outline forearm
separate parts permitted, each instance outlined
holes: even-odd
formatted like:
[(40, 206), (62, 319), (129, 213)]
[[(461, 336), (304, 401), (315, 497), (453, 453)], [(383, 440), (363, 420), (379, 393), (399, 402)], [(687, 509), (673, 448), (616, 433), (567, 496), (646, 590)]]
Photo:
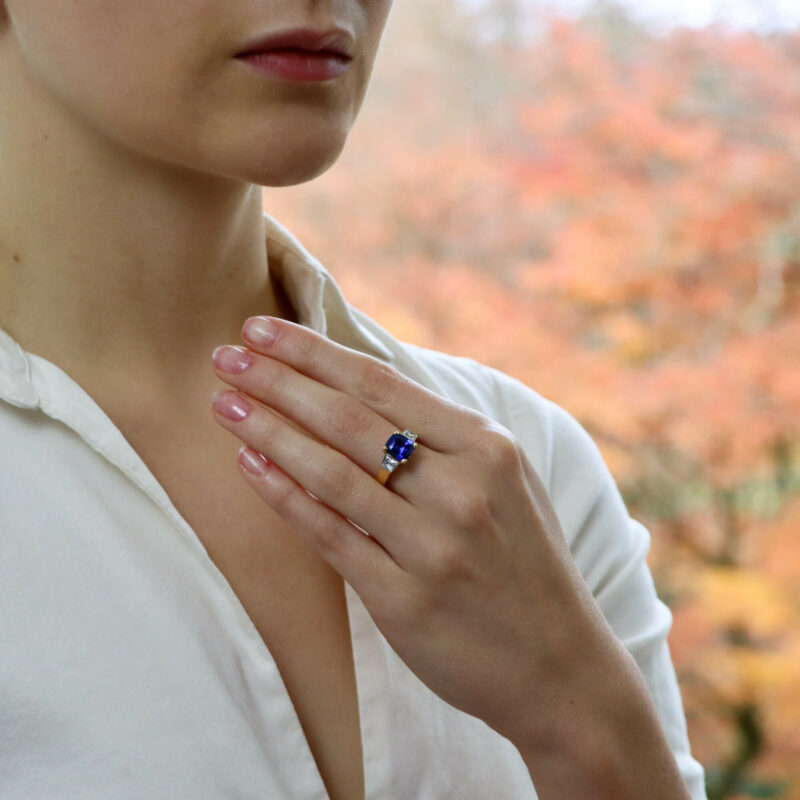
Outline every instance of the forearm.
[(526, 764), (540, 800), (642, 800), (691, 800), (687, 788), (665, 735), (645, 682), (632, 657), (620, 646), (607, 648), (603, 657), (584, 659), (583, 678), (565, 682), (550, 695), (551, 706), (547, 709), (533, 708), (531, 713), (537, 716), (531, 735), (515, 741)]

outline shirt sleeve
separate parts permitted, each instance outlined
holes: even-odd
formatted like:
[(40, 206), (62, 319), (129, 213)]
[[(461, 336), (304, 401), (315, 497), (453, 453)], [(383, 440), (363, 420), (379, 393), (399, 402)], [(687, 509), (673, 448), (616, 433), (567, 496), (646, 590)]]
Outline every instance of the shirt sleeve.
[(505, 424), (528, 453), (541, 452), (544, 458), (531, 458), (532, 464), (541, 464), (540, 476), (552, 501), (577, 566), (611, 628), (635, 660), (643, 675), (657, 710), (662, 726), (693, 800), (707, 800), (703, 767), (691, 755), (682, 700), (667, 641), (672, 624), (672, 612), (658, 597), (646, 559), (652, 538), (646, 527), (630, 517), (616, 484), (595, 442), (577, 420), (561, 407), (543, 397), (521, 382), (491, 367), (496, 386), (498, 407), (502, 410)]

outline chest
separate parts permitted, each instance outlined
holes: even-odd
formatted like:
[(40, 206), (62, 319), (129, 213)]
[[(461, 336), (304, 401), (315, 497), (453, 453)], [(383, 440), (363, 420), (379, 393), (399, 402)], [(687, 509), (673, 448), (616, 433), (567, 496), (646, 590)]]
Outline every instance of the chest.
[(239, 474), (236, 458), (237, 441), (210, 419), (200, 435), (191, 431), (166, 437), (150, 437), (137, 426), (123, 433), (169, 495), (176, 508), (197, 534), (214, 563), (226, 578), (276, 662), (331, 800), (357, 800), (364, 797), (363, 760), (355, 675), (351, 639), (343, 581), (340, 575), (276, 515)]

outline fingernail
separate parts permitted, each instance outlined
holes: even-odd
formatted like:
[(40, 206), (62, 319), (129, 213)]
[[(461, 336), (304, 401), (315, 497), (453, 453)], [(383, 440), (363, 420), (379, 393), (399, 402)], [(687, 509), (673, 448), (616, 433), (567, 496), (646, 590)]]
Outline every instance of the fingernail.
[(241, 373), (251, 366), (253, 359), (246, 349), (239, 346), (223, 345), (216, 348), (212, 354), (212, 358), (216, 366), (221, 370), (230, 373)]
[(235, 421), (240, 421), (246, 418), (250, 413), (252, 409), (251, 404), (234, 392), (226, 390), (220, 390), (215, 392), (212, 398), (212, 403), (214, 407), (220, 414), (228, 419)]
[(262, 476), (266, 473), (269, 462), (263, 455), (258, 452), (253, 450), (244, 444), (238, 451), (239, 460), (243, 467), (250, 473), (258, 476)]
[(276, 332), (276, 326), (268, 318), (261, 316), (248, 318), (243, 328), (243, 335), (247, 340), (256, 345), (268, 345), (274, 340)]

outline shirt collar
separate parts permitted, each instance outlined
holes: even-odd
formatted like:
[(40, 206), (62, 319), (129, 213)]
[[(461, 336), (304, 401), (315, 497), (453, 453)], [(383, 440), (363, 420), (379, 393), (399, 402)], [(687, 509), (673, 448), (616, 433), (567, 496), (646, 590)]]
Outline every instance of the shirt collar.
[[(297, 239), (291, 232), (269, 215), (264, 212), (265, 243), (270, 271), (281, 285), (295, 310), (299, 323), (343, 345), (388, 361), (392, 360), (393, 354), (382, 342), (357, 321), (350, 306), (330, 273)], [(25, 408), (36, 408), (39, 403), (38, 391), (32, 378), (30, 355), (0, 326), (0, 398), (14, 405)]]

